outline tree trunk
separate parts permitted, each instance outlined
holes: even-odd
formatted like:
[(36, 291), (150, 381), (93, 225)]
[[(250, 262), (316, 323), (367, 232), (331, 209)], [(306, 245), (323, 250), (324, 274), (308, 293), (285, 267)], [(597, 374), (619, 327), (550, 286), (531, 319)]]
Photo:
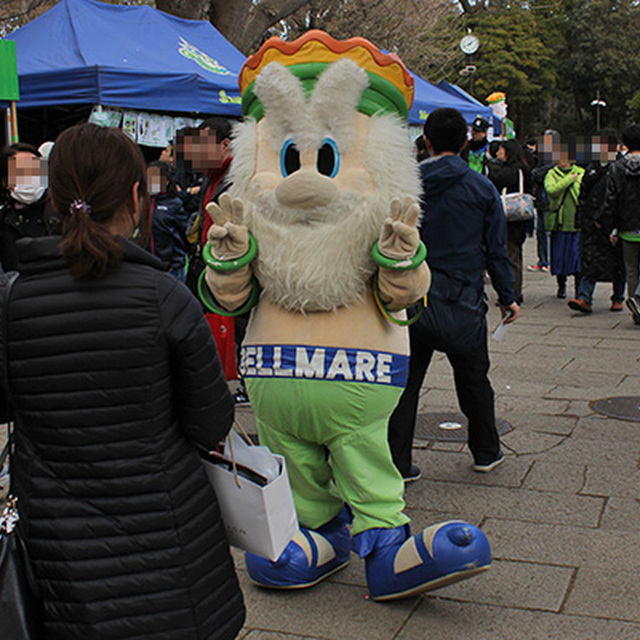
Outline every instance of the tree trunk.
[[(156, 7), (157, 9), (181, 18), (196, 20), (207, 19), (210, 2), (209, 0), (156, 0)], [(229, 2), (227, 4), (233, 4)]]
[(281, 20), (291, 15), (309, 2), (309, 0), (259, 0), (255, 2), (251, 0), (235, 0), (231, 2), (227, 0), (210, 0), (209, 18), (213, 25), (243, 53), (247, 55), (259, 47), (268, 29), (276, 24)]

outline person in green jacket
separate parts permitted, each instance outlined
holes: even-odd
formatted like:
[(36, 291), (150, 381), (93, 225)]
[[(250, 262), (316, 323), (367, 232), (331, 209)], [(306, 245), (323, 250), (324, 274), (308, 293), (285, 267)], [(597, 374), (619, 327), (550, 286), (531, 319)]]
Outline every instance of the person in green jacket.
[(545, 218), (545, 228), (550, 232), (551, 274), (557, 278), (557, 298), (566, 298), (566, 284), (567, 276), (574, 275), (576, 291), (579, 282), (581, 267), (580, 260), (579, 231), (575, 225), (575, 216), (582, 177), (585, 170), (572, 162), (569, 147), (558, 140), (554, 145), (554, 154), (558, 159), (557, 165), (547, 172), (544, 182), (544, 186), (550, 201), (549, 211)]

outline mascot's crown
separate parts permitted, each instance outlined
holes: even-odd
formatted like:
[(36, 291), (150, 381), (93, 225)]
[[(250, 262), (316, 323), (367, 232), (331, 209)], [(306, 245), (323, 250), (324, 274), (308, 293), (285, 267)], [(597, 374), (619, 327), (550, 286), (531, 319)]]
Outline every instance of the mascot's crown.
[(364, 38), (355, 37), (340, 42), (321, 30), (310, 30), (294, 41), (286, 42), (277, 36), (268, 39), (255, 54), (249, 57), (242, 68), (239, 78), (243, 114), (259, 120), (263, 117), (263, 108), (253, 89), (254, 80), (269, 63), (276, 62), (285, 65), (303, 84), (307, 93), (311, 92), (320, 73), (330, 64), (341, 58), (349, 58), (366, 71), (369, 79), (369, 85), (363, 94), (357, 109), (368, 116), (378, 112), (395, 113), (406, 119), (413, 100), (414, 92), (413, 78), (399, 57), (394, 54), (384, 53)]

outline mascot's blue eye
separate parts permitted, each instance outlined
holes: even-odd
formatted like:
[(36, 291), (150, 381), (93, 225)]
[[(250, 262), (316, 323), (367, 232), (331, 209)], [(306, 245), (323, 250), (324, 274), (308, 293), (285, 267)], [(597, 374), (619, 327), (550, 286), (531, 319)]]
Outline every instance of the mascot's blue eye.
[(338, 173), (340, 161), (340, 155), (335, 141), (329, 138), (325, 138), (321, 147), (319, 148), (317, 156), (317, 168), (318, 172), (331, 178), (333, 178)]
[(284, 145), (281, 151), (280, 162), (282, 175), (286, 177), (299, 170), (301, 165), (300, 160), (300, 154), (295, 144), (292, 140), (287, 140)]

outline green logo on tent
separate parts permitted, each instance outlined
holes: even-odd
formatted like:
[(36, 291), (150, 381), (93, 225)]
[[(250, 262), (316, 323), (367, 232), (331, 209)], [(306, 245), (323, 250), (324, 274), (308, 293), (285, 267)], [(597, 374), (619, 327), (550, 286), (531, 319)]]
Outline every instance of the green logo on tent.
[(196, 47), (188, 43), (184, 38), (180, 38), (179, 53), (186, 58), (191, 60), (206, 70), (219, 75), (235, 75), (220, 64), (214, 59)]
[(240, 105), (242, 102), (242, 96), (233, 97), (228, 95), (225, 90), (219, 90), (219, 99), (220, 103), (225, 104), (236, 104)]

